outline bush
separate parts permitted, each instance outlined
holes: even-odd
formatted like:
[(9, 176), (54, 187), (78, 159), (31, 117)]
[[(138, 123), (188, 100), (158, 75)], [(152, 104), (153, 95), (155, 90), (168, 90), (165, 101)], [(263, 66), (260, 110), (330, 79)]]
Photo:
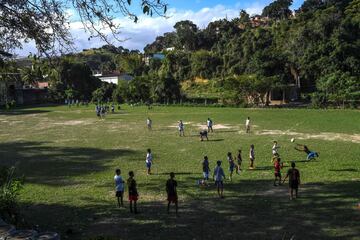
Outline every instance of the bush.
[(14, 175), (15, 169), (14, 167), (0, 167), (0, 214), (4, 219), (13, 223), (18, 223), (18, 196), (23, 184), (23, 180), (17, 180)]

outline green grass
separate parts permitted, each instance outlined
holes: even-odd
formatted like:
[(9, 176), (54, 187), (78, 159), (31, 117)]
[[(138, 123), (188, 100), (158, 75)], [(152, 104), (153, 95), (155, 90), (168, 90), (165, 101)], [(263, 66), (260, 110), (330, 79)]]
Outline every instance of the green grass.
[[(60, 232), (64, 239), (87, 239), (103, 236), (115, 239), (288, 239), (295, 234), (295, 239), (360, 239), (360, 210), (355, 207), (360, 201), (360, 112), (348, 110), (263, 109), (159, 107), (149, 110), (144, 107), (126, 107), (118, 113), (108, 115), (105, 121), (97, 120), (92, 106), (68, 109), (64, 106), (43, 107), (17, 109), (10, 112), (0, 112), (0, 164), (16, 165), (18, 174), (26, 176), (26, 183), (20, 197), (22, 213), (29, 226), (38, 225), (42, 229)], [(240, 176), (235, 175), (232, 182), (225, 182), (225, 199), (218, 199), (213, 185), (202, 189), (195, 184), (202, 176), (201, 161), (204, 154), (208, 155), (212, 169), (217, 159), (223, 160), (223, 167), (227, 171), (226, 152), (234, 152), (243, 148), (244, 170)], [(283, 161), (289, 164), (291, 160), (296, 160), (302, 177), (301, 197), (295, 201), (288, 201), (286, 185), (281, 187), (272, 187), (273, 171), (270, 161), (272, 143), (274, 139), (278, 140)], [(130, 214), (127, 209), (117, 209), (113, 191), (114, 170), (120, 167), (126, 179), (128, 170), (134, 170), (140, 194), (139, 207), (141, 214), (135, 216)], [(170, 171), (176, 172), (180, 202), (180, 216), (166, 215), (164, 184)], [(228, 124), (229, 129), (215, 130), (208, 142), (200, 142), (197, 136), (199, 129), (194, 124), (206, 122), (207, 117), (211, 117), (215, 124)], [(320, 159), (308, 163), (300, 162), (305, 158), (304, 154), (293, 150), (294, 144), (289, 141), (293, 137), (320, 153)], [(147, 148), (152, 148), (154, 156), (153, 175), (145, 176), (145, 156)], [(249, 144), (255, 144), (257, 170), (247, 170)], [(183, 138), (178, 137), (176, 128), (170, 127), (180, 119), (192, 123), (185, 126), (187, 136)], [(243, 134), (243, 124), (248, 115), (255, 126), (251, 135)], [(145, 122), (147, 115), (153, 119), (154, 131), (147, 131)], [(279, 130), (273, 135), (260, 134), (269, 130)], [(298, 138), (315, 135), (321, 136), (302, 140)], [(334, 135), (339, 138), (331, 140)]]

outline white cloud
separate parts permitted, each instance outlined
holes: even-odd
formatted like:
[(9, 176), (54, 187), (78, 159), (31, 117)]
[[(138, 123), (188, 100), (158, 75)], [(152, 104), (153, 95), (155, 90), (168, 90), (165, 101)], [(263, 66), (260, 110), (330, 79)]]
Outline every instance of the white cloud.
[[(120, 24), (121, 28), (120, 39), (130, 39), (120, 43), (115, 43), (115, 45), (121, 45), (126, 48), (143, 50), (145, 45), (154, 41), (156, 37), (165, 33), (173, 31), (173, 27), (176, 22), (183, 20), (191, 20), (200, 28), (205, 28), (208, 24), (210, 22), (226, 18), (231, 19), (239, 16), (239, 11), (243, 8), (239, 5), (237, 5), (233, 8), (228, 8), (222, 5), (218, 5), (210, 8), (204, 8), (198, 11), (187, 10), (185, 11), (178, 11), (175, 9), (169, 9), (168, 14), (169, 18), (158, 17), (141, 16), (137, 24), (124, 17), (116, 20)], [(89, 34), (85, 32), (81, 23), (79, 22), (73, 22), (70, 27), (72, 35), (74, 39), (76, 49), (80, 51), (87, 48), (99, 47), (106, 44), (99, 39), (92, 38), (89, 42), (88, 40)], [(263, 5), (258, 2), (255, 2), (245, 7), (246, 11), (251, 14), (260, 13)], [(30, 52), (36, 52), (33, 42), (32, 43), (24, 44), (24, 48), (21, 50), (17, 50), (16, 53), (20, 55), (26, 55)], [(72, 14), (71, 10), (68, 14)]]

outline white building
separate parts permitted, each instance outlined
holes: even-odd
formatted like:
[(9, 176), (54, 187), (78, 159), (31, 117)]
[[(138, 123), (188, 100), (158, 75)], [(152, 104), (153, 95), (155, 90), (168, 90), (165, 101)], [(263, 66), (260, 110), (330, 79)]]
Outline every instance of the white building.
[(120, 80), (121, 81), (130, 81), (134, 78), (130, 75), (125, 73), (119, 74), (121, 73), (116, 73), (104, 74), (104, 75), (100, 73), (97, 73), (93, 75), (97, 77), (103, 82), (111, 83), (116, 84), (118, 84)]

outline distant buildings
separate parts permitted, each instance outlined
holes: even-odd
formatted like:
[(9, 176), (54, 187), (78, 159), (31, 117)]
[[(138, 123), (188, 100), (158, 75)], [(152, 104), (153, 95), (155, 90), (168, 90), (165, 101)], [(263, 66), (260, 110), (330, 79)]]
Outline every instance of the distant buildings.
[(104, 74), (100, 72), (94, 72), (93, 75), (94, 76), (98, 78), (103, 82), (112, 83), (117, 85), (121, 81), (131, 81), (133, 78), (134, 77), (130, 75), (125, 73), (120, 73), (116, 72), (105, 74)]
[(161, 53), (153, 53), (155, 54), (145, 55), (143, 59), (144, 62), (147, 66), (150, 65), (150, 60), (153, 59), (161, 60), (165, 59), (165, 54)]

